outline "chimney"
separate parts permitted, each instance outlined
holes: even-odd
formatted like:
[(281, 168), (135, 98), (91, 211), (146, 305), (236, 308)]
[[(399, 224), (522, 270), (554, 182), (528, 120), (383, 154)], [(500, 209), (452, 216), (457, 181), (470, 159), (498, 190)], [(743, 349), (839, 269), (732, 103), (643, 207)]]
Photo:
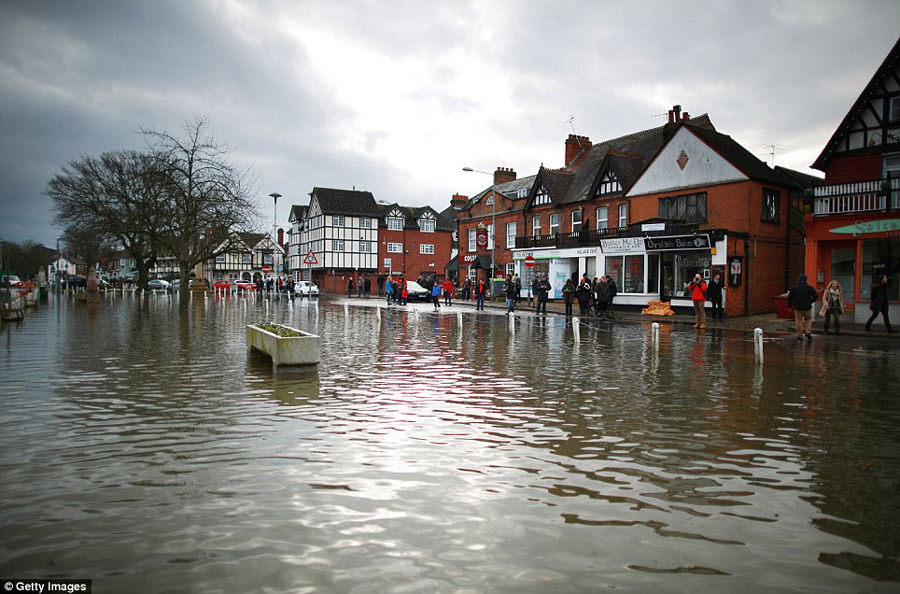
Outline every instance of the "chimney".
[(283, 246), (284, 244), (284, 229), (280, 228), (278, 228), (277, 233), (277, 240), (279, 245)]
[(686, 122), (690, 120), (690, 116), (689, 116), (688, 112), (685, 111), (683, 114), (682, 119), (683, 122)]
[(516, 174), (514, 170), (510, 168), (498, 167), (494, 173), (494, 185), (498, 185), (516, 180)]
[(459, 210), (463, 208), (468, 201), (469, 197), (467, 196), (456, 193), (451, 198), (450, 204), (455, 210)]
[(674, 121), (677, 122), (681, 121), (681, 105), (674, 105), (672, 110), (674, 113)]
[(565, 167), (574, 167), (587, 152), (591, 148), (592, 144), (588, 137), (569, 134), (565, 144)]

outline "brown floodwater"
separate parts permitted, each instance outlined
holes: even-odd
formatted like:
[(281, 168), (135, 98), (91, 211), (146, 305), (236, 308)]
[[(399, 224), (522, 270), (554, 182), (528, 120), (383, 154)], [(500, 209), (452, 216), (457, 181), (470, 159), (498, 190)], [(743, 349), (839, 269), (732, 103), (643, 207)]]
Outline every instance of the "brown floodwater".
[[(900, 590), (900, 352), (896, 341), (816, 337), (812, 344), (778, 338), (765, 342), (763, 365), (755, 363), (752, 335), (663, 326), (657, 351), (648, 324), (594, 322), (580, 325), (580, 342), (562, 317), (506, 316), (455, 306), (434, 314), (430, 305), (376, 309), (374, 301), (270, 301), (240, 297), (194, 296), (185, 309), (166, 295), (106, 297), (97, 308), (53, 297), (20, 322), (4, 325), (0, 334), (2, 480), (0, 510), (0, 577), (92, 578), (94, 592), (688, 592), (895, 592)], [(323, 336), (323, 359), (316, 373), (273, 373), (267, 359), (246, 353), (244, 325), (261, 320), (279, 321)]]

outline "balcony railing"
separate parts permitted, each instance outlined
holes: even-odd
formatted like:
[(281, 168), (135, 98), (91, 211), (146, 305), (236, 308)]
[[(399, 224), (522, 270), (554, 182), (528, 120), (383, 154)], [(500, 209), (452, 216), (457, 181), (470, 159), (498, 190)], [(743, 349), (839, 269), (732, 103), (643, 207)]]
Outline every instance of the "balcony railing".
[(814, 189), (814, 216), (876, 211), (900, 208), (900, 178), (837, 184), (819, 187)]
[(516, 236), (516, 249), (542, 248), (562, 248), (592, 246), (597, 246), (600, 239), (614, 237), (625, 231), (626, 227), (614, 228), (588, 229), (572, 233), (532, 236)]

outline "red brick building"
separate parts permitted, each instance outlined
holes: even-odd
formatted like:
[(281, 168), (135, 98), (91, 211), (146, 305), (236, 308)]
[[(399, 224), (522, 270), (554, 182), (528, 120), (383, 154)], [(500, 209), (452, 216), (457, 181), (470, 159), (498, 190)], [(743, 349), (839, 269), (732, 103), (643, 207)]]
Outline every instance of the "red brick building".
[(811, 283), (822, 289), (833, 279), (842, 284), (845, 300), (853, 307), (856, 321), (865, 321), (869, 314), (868, 306), (872, 281), (883, 274), (894, 280), (889, 288), (890, 314), (895, 320), (900, 313), (898, 294), (900, 287), (900, 177), (900, 39), (888, 55), (852, 106), (812, 167), (825, 172), (825, 185), (817, 188), (808, 198), (813, 210), (804, 217), (807, 234), (805, 268)]

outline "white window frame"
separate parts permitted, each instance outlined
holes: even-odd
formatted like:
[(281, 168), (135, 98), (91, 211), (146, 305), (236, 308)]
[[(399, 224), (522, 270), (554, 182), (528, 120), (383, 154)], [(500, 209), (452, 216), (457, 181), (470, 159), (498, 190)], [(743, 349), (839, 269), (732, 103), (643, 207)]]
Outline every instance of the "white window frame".
[(388, 242), (387, 247), (387, 253), (403, 253), (403, 244), (398, 242)]
[(342, 215), (332, 215), (332, 227), (345, 227), (345, 217)]
[(541, 232), (541, 216), (532, 216), (532, 237), (536, 237), (540, 236)]
[(474, 228), (468, 228), (468, 252), (475, 252), (477, 249), (477, 230)]
[(360, 228), (367, 229), (371, 229), (371, 218), (367, 217), (360, 217)]
[(344, 252), (344, 240), (340, 239), (333, 239), (332, 242), (332, 249), (331, 251), (336, 253), (339, 252)]
[(596, 209), (596, 229), (600, 230), (608, 228), (608, 207), (603, 206)]
[(387, 217), (387, 229), (389, 230), (402, 231), (404, 227), (404, 217)]
[(371, 242), (369, 241), (364, 241), (364, 240), (359, 243), (361, 253), (372, 253)]
[(422, 254), (433, 254), (435, 253), (434, 248), (434, 244), (420, 244), (420, 249), (419, 253)]
[(506, 222), (506, 246), (509, 250), (515, 248), (516, 234), (516, 222), (515, 221), (511, 222)]
[(623, 203), (618, 206), (618, 227), (622, 228), (627, 226), (627, 203)]
[(424, 218), (419, 220), (419, 228), (421, 232), (430, 233), (434, 233), (436, 228), (436, 220), (428, 218)]
[(510, 262), (506, 264), (506, 275), (511, 277), (511, 276), (515, 274), (515, 262)]
[(582, 228), (582, 211), (579, 209), (572, 212), (571, 217), (571, 232), (574, 233), (580, 232)]
[(487, 249), (492, 250), (494, 249), (494, 227), (493, 223), (487, 225), (488, 238), (488, 242)]
[(551, 236), (558, 234), (559, 230), (559, 213), (551, 213), (549, 216), (549, 225), (550, 223), (549, 231)]

